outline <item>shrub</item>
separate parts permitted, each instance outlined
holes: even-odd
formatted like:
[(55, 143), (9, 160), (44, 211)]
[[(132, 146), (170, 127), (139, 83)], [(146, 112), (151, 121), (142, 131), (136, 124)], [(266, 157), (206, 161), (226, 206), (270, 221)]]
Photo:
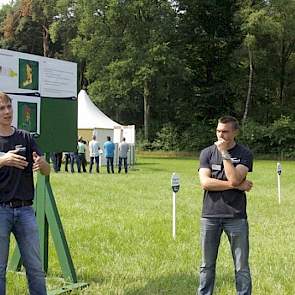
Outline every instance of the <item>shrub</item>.
[(287, 158), (295, 157), (295, 122), (289, 117), (282, 116), (282, 117), (274, 121), (271, 125), (267, 126), (263, 126), (255, 122), (248, 122), (244, 127), (239, 137), (239, 141), (250, 147), (252, 151), (259, 153), (268, 154), (277, 154), (282, 155)]
[(170, 123), (168, 123), (163, 126), (160, 131), (156, 133), (156, 137), (152, 144), (153, 148), (153, 149), (167, 151), (177, 151), (179, 150), (178, 131), (176, 127), (175, 127)]

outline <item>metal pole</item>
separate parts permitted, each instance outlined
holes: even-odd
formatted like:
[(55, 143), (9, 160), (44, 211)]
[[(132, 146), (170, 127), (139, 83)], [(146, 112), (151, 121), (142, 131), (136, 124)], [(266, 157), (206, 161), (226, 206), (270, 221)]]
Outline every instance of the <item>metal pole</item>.
[(278, 161), (277, 166), (277, 177), (278, 193), (278, 200), (280, 205), (281, 201), (281, 181), (279, 180), (281, 180), (280, 176), (281, 178), (282, 169), (281, 165)]
[(172, 212), (173, 210), (172, 214), (173, 216), (172, 225), (172, 233), (174, 241), (176, 238), (176, 194), (177, 193), (173, 192), (173, 198), (172, 196), (173, 201)]
[(277, 177), (278, 187), (278, 199), (280, 205), (281, 202), (281, 189), (280, 180), (280, 176), (279, 173)]

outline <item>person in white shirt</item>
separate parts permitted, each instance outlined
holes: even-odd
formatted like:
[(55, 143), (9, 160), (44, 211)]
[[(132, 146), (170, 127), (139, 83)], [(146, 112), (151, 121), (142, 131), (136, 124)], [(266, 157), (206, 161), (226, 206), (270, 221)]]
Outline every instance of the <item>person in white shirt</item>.
[(126, 173), (128, 172), (127, 157), (129, 149), (129, 144), (127, 143), (125, 138), (123, 138), (121, 143), (119, 145), (119, 158), (118, 173), (122, 172), (121, 171), (122, 163), (123, 160), (125, 172)]
[(90, 163), (89, 173), (92, 173), (92, 168), (95, 160), (96, 166), (96, 172), (99, 173), (99, 151), (100, 149), (99, 144), (96, 139), (96, 137), (97, 136), (93, 135), (92, 139), (89, 143), (89, 147)]

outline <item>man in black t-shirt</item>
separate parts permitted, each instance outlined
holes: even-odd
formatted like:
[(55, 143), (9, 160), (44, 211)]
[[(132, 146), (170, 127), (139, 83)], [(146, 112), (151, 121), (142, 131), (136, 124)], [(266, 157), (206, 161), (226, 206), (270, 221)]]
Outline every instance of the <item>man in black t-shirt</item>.
[(13, 233), (17, 241), (28, 280), (30, 295), (46, 295), (45, 279), (40, 257), (38, 229), (32, 204), (34, 196), (33, 171), (39, 171), (44, 175), (50, 174), (50, 166), (43, 158), (31, 134), (26, 131), (15, 128), (11, 126), (13, 113), (11, 99), (4, 93), (0, 92), (0, 294), (5, 295), (6, 291), (6, 272), (9, 249), (10, 234)]
[(252, 287), (250, 271), (248, 262), (249, 252), (248, 226), (246, 208), (246, 191), (250, 191), (252, 187), (252, 182), (246, 179), (247, 173), (252, 171), (253, 160), (252, 153), (245, 147), (235, 142), (235, 138), (239, 129), (238, 121), (233, 117), (227, 116), (219, 119), (216, 131), (217, 141), (212, 145), (202, 150), (200, 157), (199, 177), (201, 185), (204, 190), (204, 195), (201, 222), (201, 238), (202, 260), (200, 271), (200, 282), (197, 295), (205, 295), (213, 294), (216, 262), (220, 240), (223, 230), (228, 237), (234, 262), (236, 281), (236, 289), (238, 295), (249, 295), (252, 291)]

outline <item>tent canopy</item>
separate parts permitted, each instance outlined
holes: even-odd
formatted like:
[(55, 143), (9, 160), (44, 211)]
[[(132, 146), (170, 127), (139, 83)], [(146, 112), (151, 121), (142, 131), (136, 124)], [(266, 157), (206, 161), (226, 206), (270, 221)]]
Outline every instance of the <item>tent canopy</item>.
[(91, 100), (85, 90), (81, 90), (78, 95), (78, 129), (93, 129), (97, 128), (104, 129), (114, 129), (114, 127), (118, 126), (118, 127), (122, 126), (120, 124), (114, 121), (107, 116), (101, 111), (99, 109)]

